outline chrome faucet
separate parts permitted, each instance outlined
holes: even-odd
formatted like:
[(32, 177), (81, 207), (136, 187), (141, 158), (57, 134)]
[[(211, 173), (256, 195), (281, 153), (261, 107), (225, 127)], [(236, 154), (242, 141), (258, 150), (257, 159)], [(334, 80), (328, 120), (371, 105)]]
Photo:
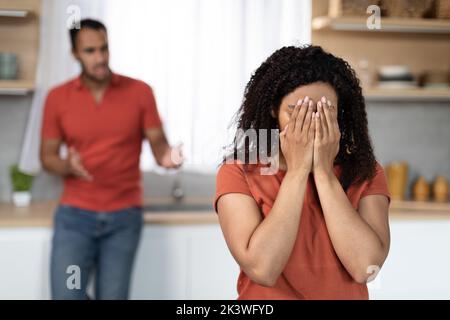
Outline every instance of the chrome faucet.
[(172, 192), (171, 192), (173, 199), (174, 197), (175, 202), (181, 202), (181, 201), (184, 197), (184, 192), (181, 183), (181, 179), (178, 171), (176, 174), (176, 175), (172, 189)]

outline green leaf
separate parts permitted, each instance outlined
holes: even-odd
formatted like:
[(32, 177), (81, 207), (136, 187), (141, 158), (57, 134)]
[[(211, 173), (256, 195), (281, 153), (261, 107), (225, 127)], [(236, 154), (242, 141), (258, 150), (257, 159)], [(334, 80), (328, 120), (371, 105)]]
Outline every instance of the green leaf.
[(33, 183), (34, 176), (24, 173), (20, 171), (17, 164), (15, 164), (10, 166), (10, 174), (13, 190), (13, 191), (17, 192), (18, 191), (30, 191)]

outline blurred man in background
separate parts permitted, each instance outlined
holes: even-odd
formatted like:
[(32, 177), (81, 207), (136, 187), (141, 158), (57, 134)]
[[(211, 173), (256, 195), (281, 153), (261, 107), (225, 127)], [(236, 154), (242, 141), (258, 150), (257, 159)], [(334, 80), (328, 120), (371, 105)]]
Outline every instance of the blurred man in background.
[[(178, 168), (182, 161), (181, 149), (169, 147), (160, 119), (151, 87), (141, 81), (114, 73), (110, 70), (107, 31), (101, 22), (89, 19), (80, 21), (79, 28), (70, 29), (73, 55), (80, 63), (83, 72), (77, 77), (52, 89), (46, 98), (41, 135), (42, 140), (40, 154), (43, 168), (64, 178), (64, 190), (55, 214), (51, 261), (51, 287), (53, 299), (88, 299), (86, 292), (89, 276), (95, 269), (95, 299), (127, 299), (135, 254), (137, 249), (143, 224), (142, 211), (142, 191), (139, 164), (142, 140), (147, 137), (157, 163), (164, 168)], [(68, 156), (64, 158), (59, 157), (62, 143), (68, 146)]]

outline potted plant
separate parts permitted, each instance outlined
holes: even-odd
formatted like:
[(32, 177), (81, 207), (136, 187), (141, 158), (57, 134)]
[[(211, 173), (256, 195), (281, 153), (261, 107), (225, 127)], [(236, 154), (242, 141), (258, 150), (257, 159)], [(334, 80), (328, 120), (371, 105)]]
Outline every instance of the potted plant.
[(12, 198), (13, 202), (16, 206), (21, 207), (28, 206), (31, 200), (31, 189), (34, 176), (24, 173), (20, 171), (17, 164), (15, 164), (10, 167), (10, 175), (13, 189), (13, 193)]

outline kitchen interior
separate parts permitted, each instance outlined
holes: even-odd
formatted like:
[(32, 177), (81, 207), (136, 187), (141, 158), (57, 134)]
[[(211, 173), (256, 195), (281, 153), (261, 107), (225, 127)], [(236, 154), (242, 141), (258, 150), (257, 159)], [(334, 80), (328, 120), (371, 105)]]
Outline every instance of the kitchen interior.
[[(450, 0), (399, 1), (371, 0), (315, 0), (310, 2), (310, 41), (345, 59), (352, 65), (360, 79), (366, 101), (369, 129), (376, 157), (385, 169), (392, 198), (390, 208), (391, 246), (389, 255), (378, 277), (368, 285), (371, 299), (450, 299), (450, 254), (448, 248), (450, 241), (450, 205), (449, 201), (450, 155)], [(52, 219), (62, 187), (61, 179), (42, 171), (31, 174), (23, 171), (19, 164), (31, 111), (33, 96), (38, 93), (40, 39), (43, 4), (38, 0), (0, 0), (0, 253), (0, 299), (50, 299), (48, 270), (52, 231)], [(236, 295), (236, 280), (239, 269), (229, 252), (212, 206), (215, 187), (215, 173), (213, 165), (209, 173), (181, 168), (177, 173), (143, 170), (145, 225), (136, 259), (131, 289), (131, 299), (234, 299)], [(368, 29), (368, 18), (374, 13), (367, 10), (372, 4), (381, 9), (380, 28)], [(230, 114), (237, 110), (238, 105), (232, 105)]]

